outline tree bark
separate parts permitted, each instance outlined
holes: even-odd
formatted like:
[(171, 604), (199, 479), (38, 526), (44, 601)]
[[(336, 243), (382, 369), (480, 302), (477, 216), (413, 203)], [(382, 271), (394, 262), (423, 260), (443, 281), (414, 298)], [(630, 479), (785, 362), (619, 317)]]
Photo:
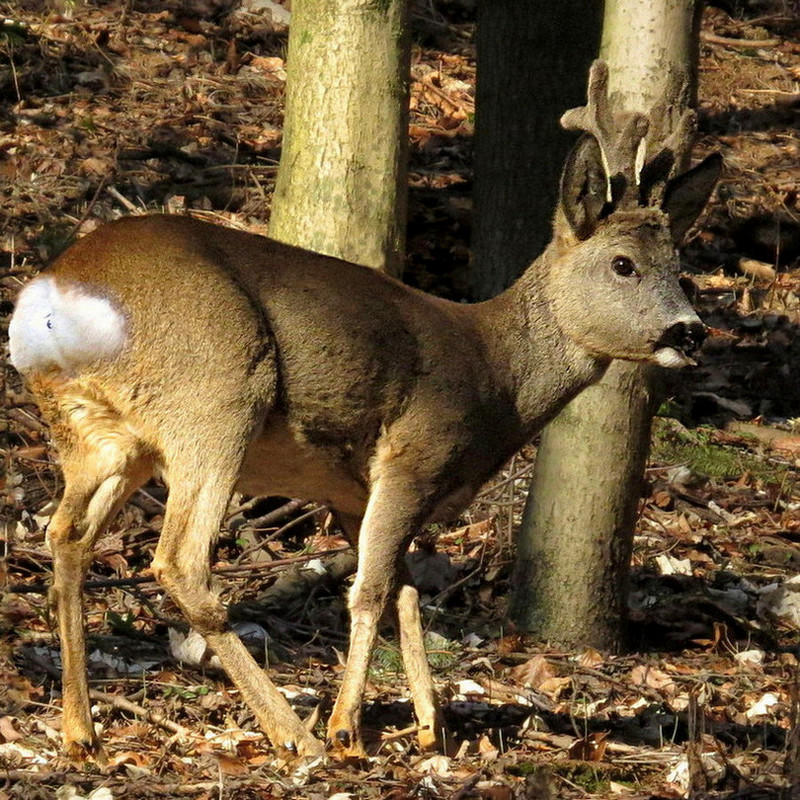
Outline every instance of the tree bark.
[[(548, 426), (543, 435), (519, 537), (511, 614), (518, 626), (548, 640), (569, 646), (583, 644), (614, 652), (624, 645), (630, 558), (642, 476), (648, 450), (653, 406), (653, 368), (615, 361), (602, 381), (584, 391)], [(605, 11), (601, 56), (610, 63), (610, 92), (616, 107), (646, 113), (660, 105), (647, 141), (662, 139), (694, 96), (696, 81), (698, 8), (692, 0), (608, 0)], [(689, 157), (679, 153), (679, 162)]]
[(402, 0), (295, 0), (292, 10), (287, 69), (287, 92), (282, 154), (273, 202), (269, 233), (276, 239), (382, 270), (397, 277), (401, 274), (405, 247), (408, 121), (409, 45), (406, 3)]
[(489, 299), (509, 286), (546, 246), (550, 239), (552, 217), (558, 193), (560, 170), (575, 136), (560, 127), (559, 118), (566, 109), (585, 103), (585, 78), (599, 43), (602, 7), (600, 0), (562, 0), (556, 14), (551, 4), (517, 0), (484, 0), (478, 5), (475, 170), (473, 253), (470, 293), (475, 300)]

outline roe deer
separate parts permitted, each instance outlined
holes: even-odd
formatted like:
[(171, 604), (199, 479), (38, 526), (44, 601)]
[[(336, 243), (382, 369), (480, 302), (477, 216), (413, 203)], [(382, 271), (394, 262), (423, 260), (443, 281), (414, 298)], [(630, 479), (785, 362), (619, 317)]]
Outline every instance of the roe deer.
[(610, 113), (606, 66), (596, 61), (590, 76), (587, 107), (566, 112), (563, 125), (586, 130), (565, 163), (552, 243), (511, 289), (487, 302), (467, 306), (423, 294), (375, 271), (264, 238), (180, 216), (122, 218), (77, 242), (22, 291), (10, 327), (11, 357), (38, 400), (61, 455), (66, 490), (48, 529), (55, 567), (51, 596), (59, 620), (63, 665), (63, 733), (67, 749), (75, 756), (99, 749), (90, 715), (81, 602), (82, 587), (96, 538), (131, 493), (155, 473), (164, 477), (170, 493), (152, 570), (195, 629), (204, 635), (273, 744), (315, 756), (324, 750), (228, 626), (225, 609), (209, 587), (211, 549), (233, 490), (317, 499), (334, 509), (359, 551), (357, 574), (349, 596), (350, 646), (342, 684), (328, 727), (328, 739), (338, 754), (361, 755), (360, 706), (379, 621), (389, 603), (400, 624), (401, 646), (424, 749), (437, 746), (440, 726), (433, 683), (425, 655), (416, 593), (404, 568), (404, 552), (425, 521), (454, 517), (491, 474), (582, 389), (599, 378), (614, 357), (681, 367), (703, 340), (704, 327), (679, 287), (676, 243), (702, 210), (720, 173), (718, 156), (669, 181), (674, 160), (668, 144), (649, 146), (656, 155), (635, 166), (649, 123), (643, 115)]

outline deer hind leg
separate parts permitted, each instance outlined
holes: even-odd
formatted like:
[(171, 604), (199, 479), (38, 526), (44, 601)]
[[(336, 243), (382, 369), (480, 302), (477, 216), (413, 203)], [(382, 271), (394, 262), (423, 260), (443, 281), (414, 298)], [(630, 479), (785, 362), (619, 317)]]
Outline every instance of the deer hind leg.
[(219, 453), (225, 449), (225, 443), (217, 442), (216, 465), (204, 465), (211, 457), (207, 452), (197, 458), (188, 457), (187, 452), (167, 463), (170, 486), (164, 525), (153, 563), (154, 573), (182, 610), (192, 627), (204, 636), (274, 746), (285, 747), (302, 755), (321, 755), (324, 749), (322, 743), (311, 735), (286, 700), (255, 661), (236, 634), (230, 629), (225, 608), (210, 587), (210, 555), (241, 465), (241, 456), (220, 457)]
[(70, 758), (81, 759), (90, 754), (100, 755), (100, 748), (91, 719), (86, 660), (82, 599), (83, 584), (92, 559), (92, 548), (98, 537), (129, 496), (152, 475), (153, 459), (141, 441), (119, 419), (114, 412), (95, 398), (80, 398), (73, 394), (51, 419), (53, 434), (59, 449), (65, 481), (63, 497), (49, 524), (47, 534), (53, 557), (53, 581), (49, 596), (51, 606), (56, 613), (61, 641), (64, 745)]
[(411, 482), (400, 476), (382, 476), (374, 486), (361, 527), (359, 538), (358, 570), (349, 598), (350, 622), (350, 637), (348, 655), (341, 686), (328, 726), (328, 739), (338, 755), (345, 758), (365, 756), (360, 730), (360, 716), (367, 675), (381, 617), (396, 588), (403, 558), (409, 541), (423, 516), (420, 499), (413, 490)]
[(439, 708), (437, 697), (424, 643), (424, 634), (421, 621), (418, 590), (411, 584), (411, 576), (403, 564), (400, 583), (395, 600), (395, 610), (400, 637), (401, 651), (408, 684), (411, 692), (415, 715), (419, 726), (417, 738), (421, 750), (426, 751), (436, 749), (443, 744), (442, 740), (444, 725)]

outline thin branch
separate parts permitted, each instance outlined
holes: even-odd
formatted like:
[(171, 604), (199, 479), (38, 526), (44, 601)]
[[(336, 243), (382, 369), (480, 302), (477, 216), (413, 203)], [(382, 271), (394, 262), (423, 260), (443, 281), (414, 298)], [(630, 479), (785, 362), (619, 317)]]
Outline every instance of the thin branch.
[(102, 702), (145, 719), (175, 734), (182, 739), (187, 741), (193, 738), (201, 738), (194, 735), (191, 730), (167, 718), (162, 714), (154, 710), (147, 709), (121, 696), (112, 695), (95, 689), (89, 689), (89, 695), (92, 700)]
[[(323, 555), (327, 556), (346, 551), (350, 549), (350, 545), (319, 553), (305, 553), (300, 555), (257, 564), (226, 567), (219, 567), (211, 571), (215, 575), (236, 575), (246, 573), (253, 573), (268, 572), (281, 567), (312, 560)], [(112, 588), (137, 585), (149, 583), (158, 584), (153, 575), (140, 575), (117, 579), (102, 579), (87, 581), (84, 585), (84, 589), (93, 589)], [(47, 594), (50, 585), (39, 582), (34, 584), (19, 584), (8, 587), (7, 591), (16, 594)]]
[(753, 40), (733, 38), (716, 35), (710, 32), (702, 31), (699, 36), (702, 40), (711, 44), (717, 44), (731, 47), (756, 48), (769, 48), (777, 46), (781, 44), (783, 40), (778, 38), (759, 40)]

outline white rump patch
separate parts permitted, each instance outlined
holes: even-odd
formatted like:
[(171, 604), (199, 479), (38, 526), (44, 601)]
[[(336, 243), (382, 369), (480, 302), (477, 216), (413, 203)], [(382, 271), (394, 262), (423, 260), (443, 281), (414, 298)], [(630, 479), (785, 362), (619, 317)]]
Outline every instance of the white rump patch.
[(116, 356), (125, 344), (125, 318), (107, 299), (89, 294), (88, 290), (79, 286), (59, 287), (52, 277), (42, 276), (31, 282), (20, 294), (9, 327), (10, 361), (21, 374), (57, 369), (69, 373), (74, 373), (82, 366)]

